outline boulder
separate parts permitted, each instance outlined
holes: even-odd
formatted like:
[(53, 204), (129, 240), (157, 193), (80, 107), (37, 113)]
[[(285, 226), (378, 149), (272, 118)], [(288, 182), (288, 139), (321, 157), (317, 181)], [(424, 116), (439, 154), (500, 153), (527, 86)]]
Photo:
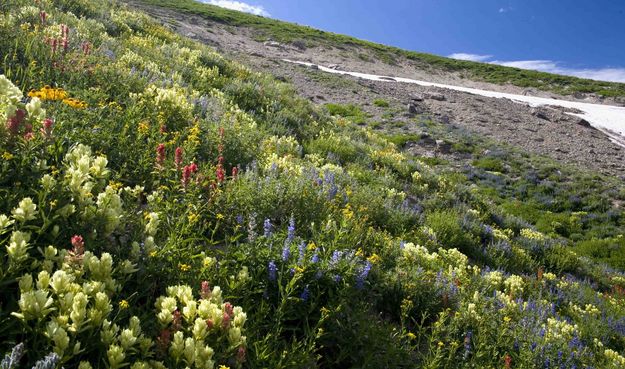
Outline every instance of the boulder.
[(436, 140), (436, 145), (437, 151), (443, 154), (447, 154), (451, 153), (452, 148), (452, 144), (446, 141), (442, 140)]
[(426, 98), (438, 101), (445, 101), (446, 99), (445, 95), (442, 94), (437, 92), (428, 92), (425, 96)]

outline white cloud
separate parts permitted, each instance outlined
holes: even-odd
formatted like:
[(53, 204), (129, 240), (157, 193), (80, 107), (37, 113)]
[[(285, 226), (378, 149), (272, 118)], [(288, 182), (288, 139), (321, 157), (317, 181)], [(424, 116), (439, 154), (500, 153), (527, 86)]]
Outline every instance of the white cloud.
[(455, 53), (448, 56), (451, 58), (460, 60), (477, 61), (475, 62), (485, 61), (493, 57), (491, 56), (493, 55), (482, 55), (466, 53)]
[(499, 11), (499, 13), (503, 13), (507, 12), (507, 9), (503, 8), (500, 8)]
[(264, 8), (263, 6), (253, 5), (238, 1), (226, 0), (200, 0), (200, 1), (208, 4), (215, 5), (221, 7), (239, 11), (267, 17), (271, 16)]
[(555, 61), (549, 60), (525, 60), (511, 61), (491, 60), (492, 55), (482, 55), (466, 53), (455, 53), (448, 56), (451, 58), (478, 62), (482, 62), (523, 69), (541, 71), (555, 74), (566, 75), (595, 80), (625, 83), (625, 68), (615, 68), (611, 67), (601, 68), (572, 68), (566, 67)]
[(489, 61), (489, 63), (518, 68), (523, 69), (534, 70), (551, 73), (571, 76), (602, 81), (620, 82), (625, 83), (625, 68), (570, 68), (561, 66), (559, 63), (549, 60), (534, 60), (512, 61), (496, 61)]

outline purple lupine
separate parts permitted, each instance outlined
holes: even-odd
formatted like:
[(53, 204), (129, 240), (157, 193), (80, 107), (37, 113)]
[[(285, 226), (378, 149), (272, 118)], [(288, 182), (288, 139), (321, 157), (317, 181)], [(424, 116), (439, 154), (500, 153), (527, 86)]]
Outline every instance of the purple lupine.
[(277, 277), (277, 268), (275, 263), (273, 260), (268, 263), (268, 276), (270, 281), (275, 281)]
[(300, 296), (300, 297), (305, 303), (309, 298), (309, 287), (310, 286), (306, 285)]
[(315, 264), (319, 261), (319, 257), (317, 252), (315, 252), (312, 257), (311, 259), (311, 263), (314, 264)]
[(356, 282), (356, 287), (359, 289), (363, 289), (365, 280), (367, 277), (371, 269), (372, 265), (369, 261), (367, 261), (364, 266), (362, 270), (357, 277)]
[(238, 225), (239, 223), (239, 225), (243, 224), (244, 219), (243, 215), (240, 214), (236, 216), (235, 219)]
[(269, 218), (266, 218), (264, 221), (264, 237), (268, 238), (271, 237), (273, 228), (272, 224)]
[(306, 244), (303, 240), (298, 247), (298, 251), (299, 255), (298, 258), (298, 265), (300, 265), (303, 263), (305, 256), (305, 250)]
[(290, 243), (289, 244), (294, 240), (295, 236), (295, 219), (293, 215), (291, 215), (289, 222), (289, 223), (286, 242)]
[(282, 260), (283, 262), (287, 262), (290, 256), (290, 248), (288, 244), (285, 244), (282, 251)]

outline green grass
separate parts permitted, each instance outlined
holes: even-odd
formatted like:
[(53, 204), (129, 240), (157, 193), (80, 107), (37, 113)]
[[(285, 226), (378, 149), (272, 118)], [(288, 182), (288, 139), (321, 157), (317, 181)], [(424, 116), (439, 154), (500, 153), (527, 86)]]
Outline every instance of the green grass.
[[(170, 8), (187, 13), (200, 15), (213, 21), (233, 26), (243, 26), (253, 28), (258, 34), (258, 40), (272, 39), (281, 42), (304, 42), (309, 46), (325, 45), (340, 48), (357, 47), (368, 50), (378, 59), (388, 64), (396, 64), (399, 58), (405, 58), (416, 63), (417, 67), (461, 73), (469, 78), (499, 84), (510, 84), (521, 87), (534, 88), (566, 95), (578, 92), (587, 93), (595, 93), (602, 96), (611, 97), (625, 96), (625, 84), (591, 80), (489, 64), (458, 60), (420, 52), (410, 51), (357, 39), (352, 37), (319, 30), (309, 27), (226, 9), (189, 0), (139, 0), (147, 4)], [(360, 59), (366, 60), (361, 55)]]

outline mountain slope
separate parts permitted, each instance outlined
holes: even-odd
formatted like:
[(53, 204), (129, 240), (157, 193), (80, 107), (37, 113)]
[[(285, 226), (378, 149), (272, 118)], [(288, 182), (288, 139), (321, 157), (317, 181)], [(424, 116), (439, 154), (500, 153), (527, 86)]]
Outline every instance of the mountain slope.
[(625, 97), (625, 84), (590, 80), (535, 71), (526, 70), (484, 63), (457, 60), (424, 53), (414, 52), (361, 40), (348, 36), (327, 32), (304, 26), (226, 9), (192, 0), (140, 0), (144, 3), (172, 9), (186, 13), (201, 16), (212, 21), (235, 27), (244, 27), (254, 30), (255, 38), (262, 41), (269, 40), (291, 44), (301, 47), (317, 47), (321, 46), (348, 49), (354, 48), (370, 52), (375, 58), (392, 65), (408, 63), (415, 68), (428, 70), (432, 73), (443, 72), (451, 72), (460, 74), (465, 78), (497, 84), (509, 84), (524, 88), (534, 88), (566, 95), (581, 93), (593, 93), (607, 97)]
[[(253, 67), (276, 63), (261, 55), (248, 66), (160, 25), (167, 19), (154, 18), (115, 1), (12, 1), (0, 4), (0, 227), (0, 322), (2, 367), (133, 368), (340, 368), (532, 367), (551, 366), (619, 368), (625, 363), (624, 185), (619, 179), (559, 163), (428, 116), (438, 110), (439, 96), (424, 96), (429, 114), (412, 113), (380, 129), (360, 104), (314, 104), (298, 93), (306, 84), (292, 85)], [(314, 86), (342, 95), (374, 94), (381, 88), (292, 66), (294, 82), (316, 79)], [(370, 104), (392, 115), (395, 102), (378, 98)]]

